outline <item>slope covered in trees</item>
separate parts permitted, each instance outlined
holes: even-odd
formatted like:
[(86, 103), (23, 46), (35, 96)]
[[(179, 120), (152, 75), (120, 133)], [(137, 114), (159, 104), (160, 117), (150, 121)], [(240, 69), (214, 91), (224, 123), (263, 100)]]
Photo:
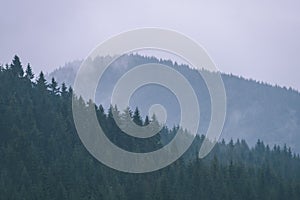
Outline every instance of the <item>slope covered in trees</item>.
[[(242, 138), (246, 140), (253, 147), (258, 139), (264, 140), (269, 145), (279, 144), (282, 146), (287, 143), (295, 151), (300, 153), (300, 93), (290, 88), (275, 86), (252, 80), (247, 80), (243, 78), (232, 75), (222, 74), (227, 96), (227, 113), (225, 125), (221, 136), (228, 142), (231, 138), (235, 139)], [(124, 73), (136, 66), (147, 63), (158, 63), (167, 65), (180, 72), (191, 84), (199, 100), (199, 105), (201, 112), (201, 117), (199, 134), (207, 133), (206, 132), (210, 118), (210, 97), (206, 86), (203, 80), (196, 71), (190, 68), (186, 65), (179, 65), (169, 60), (157, 59), (153, 57), (146, 57), (138, 55), (125, 55), (113, 62), (102, 78), (96, 94), (96, 100), (97, 104), (101, 104), (105, 107), (109, 107), (108, 97), (110, 96), (117, 81)], [(179, 123), (180, 110), (176, 97), (162, 87), (152, 86), (143, 87), (134, 94), (131, 103), (132, 107), (138, 106), (143, 116), (147, 113), (150, 105), (158, 102), (166, 108), (168, 115), (167, 123), (171, 125)], [(68, 86), (72, 86), (77, 71), (80, 65), (80, 61), (76, 61), (54, 71), (49, 76), (49, 82), (52, 76), (56, 78), (59, 83), (66, 82)], [(95, 59), (96, 66), (107, 62), (110, 58), (105, 57)]]
[[(5, 200), (32, 199), (70, 199), (74, 200), (79, 199), (152, 199), (171, 200), (182, 199), (222, 199), (226, 200), (243, 199), (270, 199), (274, 200), (291, 199), (300, 199), (300, 160), (298, 155), (293, 154), (289, 148), (276, 146), (270, 147), (261, 141), (257, 142), (254, 148), (250, 148), (244, 140), (231, 141), (227, 144), (223, 141), (217, 144), (208, 157), (202, 160), (197, 158), (197, 153), (204, 138), (197, 136), (193, 144), (183, 157), (171, 165), (161, 170), (145, 174), (129, 174), (116, 171), (105, 166), (93, 158), (84, 147), (78, 137), (75, 129), (71, 111), (72, 89), (62, 85), (58, 86), (54, 78), (48, 84), (42, 72), (35, 79), (29, 64), (24, 72), (19, 57), (15, 57), (11, 65), (1, 66), (0, 75), (0, 198)], [(176, 128), (169, 129), (165, 126), (159, 134), (147, 141), (137, 141), (124, 134), (115, 124), (111, 114), (114, 107), (105, 112), (102, 106), (91, 105), (96, 109), (99, 122), (104, 125), (106, 134), (113, 142), (126, 149), (138, 152), (160, 147), (174, 135)], [(143, 120), (137, 109), (131, 116), (136, 123), (144, 124), (150, 119)]]

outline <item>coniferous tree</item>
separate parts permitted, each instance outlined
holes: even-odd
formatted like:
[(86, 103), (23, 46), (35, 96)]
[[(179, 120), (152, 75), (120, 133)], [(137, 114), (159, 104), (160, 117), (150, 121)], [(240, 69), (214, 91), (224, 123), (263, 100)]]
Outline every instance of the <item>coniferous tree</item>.
[(32, 69), (30, 65), (31, 64), (28, 64), (25, 72), (27, 74), (25, 75), (27, 79), (32, 80), (34, 77), (34, 73), (33, 75)]
[(24, 73), (21, 62), (18, 56), (16, 55), (15, 55), (10, 68), (14, 76), (21, 77), (23, 77)]
[(48, 87), (47, 82), (42, 71), (41, 71), (37, 80), (36, 83), (37, 88), (41, 91), (46, 91)]
[(53, 93), (51, 94), (57, 95), (58, 94), (60, 89), (59, 90), (58, 84), (53, 77), (51, 80), (51, 84), (49, 85), (50, 91)]
[(148, 116), (146, 116), (145, 119), (144, 126), (146, 126), (150, 124), (150, 121)]
[(62, 83), (61, 90), (61, 95), (62, 97), (66, 97), (67, 95), (67, 88), (65, 83)]
[(142, 126), (143, 125), (143, 121), (140, 115), (140, 112), (137, 107), (136, 108), (133, 115), (133, 120), (137, 125)]

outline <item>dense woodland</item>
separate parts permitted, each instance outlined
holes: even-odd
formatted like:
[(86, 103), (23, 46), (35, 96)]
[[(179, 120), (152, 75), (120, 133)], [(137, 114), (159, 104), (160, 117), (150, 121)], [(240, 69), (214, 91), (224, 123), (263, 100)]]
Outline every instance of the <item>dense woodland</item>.
[[(59, 86), (54, 79), (48, 84), (42, 72), (35, 78), (30, 65), (23, 68), (19, 58), (15, 56), (11, 64), (0, 67), (0, 196), (0, 200), (37, 199), (56, 199), (60, 200), (69, 199), (73, 200), (80, 199), (129, 199), (149, 199), (174, 200), (178, 199), (233, 200), (265, 200), (300, 199), (300, 156), (295, 154), (286, 146), (278, 146), (270, 147), (259, 140), (253, 148), (248, 146), (245, 140), (229, 141), (227, 144), (224, 140), (218, 143), (208, 157), (201, 159), (197, 159), (197, 153), (204, 138), (203, 136), (197, 136), (193, 144), (183, 157), (171, 165), (159, 171), (143, 174), (129, 174), (110, 169), (93, 158), (83, 146), (76, 132), (72, 118), (71, 103), (73, 97), (72, 88), (67, 88), (65, 84)], [(94, 106), (100, 121), (104, 128), (106, 135), (115, 143), (125, 149), (138, 152), (148, 151), (152, 148), (159, 148), (165, 143), (172, 139), (178, 127), (170, 128), (164, 127), (158, 136), (145, 140), (139, 140), (131, 138), (122, 132), (116, 125), (112, 117), (113, 107), (106, 110), (101, 106)], [(133, 121), (140, 125), (144, 125), (156, 119), (142, 118), (136, 108), (131, 114)]]
[[(226, 91), (227, 103), (226, 115), (227, 115), (222, 135), (226, 140), (242, 138), (246, 140), (249, 145), (254, 146), (259, 138), (272, 146), (276, 144), (282, 146), (287, 143), (295, 152), (300, 152), (300, 93), (292, 88), (288, 88), (274, 85), (233, 75), (225, 74), (221, 73)], [(95, 100), (99, 106), (101, 103), (105, 108), (109, 107), (111, 95), (114, 87), (123, 74), (137, 66), (144, 64), (155, 63), (167, 66), (177, 71), (187, 79), (197, 95), (201, 114), (198, 134), (201, 135), (207, 132), (210, 119), (211, 107), (210, 96), (205, 82), (197, 70), (191, 66), (183, 64), (179, 64), (170, 60), (159, 59), (155, 57), (149, 57), (136, 54), (125, 54), (112, 62), (101, 78), (99, 86), (97, 90)], [(180, 106), (175, 95), (163, 88), (153, 85), (149, 85), (139, 90), (138, 89), (132, 97), (130, 106), (133, 108), (138, 107), (143, 116), (147, 114), (150, 106), (157, 103), (162, 104), (168, 113), (167, 124), (171, 127), (175, 124), (180, 123)], [(67, 86), (72, 86), (78, 70), (82, 61), (74, 61), (63, 66), (46, 75), (46, 79), (50, 82), (52, 77), (61, 84), (65, 82)], [(96, 68), (110, 62), (112, 58), (106, 57), (98, 57), (92, 61)], [(206, 72), (202, 70), (200, 70), (202, 74)], [(94, 74), (93, 70), (89, 73)]]

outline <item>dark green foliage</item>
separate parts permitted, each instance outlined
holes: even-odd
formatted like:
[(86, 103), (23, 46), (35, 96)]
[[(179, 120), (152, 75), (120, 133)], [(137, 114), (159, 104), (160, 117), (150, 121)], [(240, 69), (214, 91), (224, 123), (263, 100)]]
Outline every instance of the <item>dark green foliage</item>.
[(22, 66), (22, 65), (18, 56), (16, 55), (15, 55), (11, 65), (10, 68), (10, 69), (12, 73), (15, 77), (23, 77), (24, 73)]
[(138, 109), (139, 108), (136, 108), (133, 115), (133, 120), (137, 125), (142, 126), (143, 124), (142, 117), (141, 119), (140, 113)]
[[(300, 199), (300, 162), (299, 155), (293, 155), (291, 150), (287, 146), (271, 148), (259, 140), (254, 148), (250, 148), (244, 140), (232, 141), (227, 145), (224, 141), (217, 144), (208, 157), (202, 160), (197, 159), (197, 154), (204, 137), (197, 136), (193, 144), (183, 157), (164, 169), (155, 172), (144, 174), (129, 174), (118, 172), (103, 165), (93, 158), (86, 150), (77, 136), (72, 117), (71, 102), (73, 96), (72, 90), (64, 85), (59, 89), (54, 78), (49, 87), (42, 72), (35, 83), (28, 81), (33, 76), (23, 76), (20, 69), (16, 67), (20, 60), (15, 58), (12, 66), (0, 69), (0, 199), (6, 200), (10, 199), (15, 200), (22, 199), (39, 200), (56, 199), (60, 200), (69, 199), (73, 200), (80, 199), (94, 200), (99, 199), (120, 199), (124, 200), (143, 199), (148, 200), (156, 199), (167, 200), (186, 199), (233, 200), (237, 199), (250, 200), (265, 200)], [(113, 113), (118, 112), (116, 107), (111, 106), (106, 114), (102, 106), (96, 106), (90, 101), (89, 105), (95, 108), (99, 121), (108, 137), (122, 148), (138, 152), (146, 151), (157, 148), (171, 140), (179, 127), (172, 128), (171, 130), (164, 126), (157, 136), (146, 140), (140, 140), (132, 138), (121, 131), (117, 126), (113, 118)], [(127, 109), (127, 115), (137, 124), (146, 125), (155, 120), (155, 115), (150, 121), (148, 117), (143, 120), (137, 108), (134, 113)], [(77, 99), (78, 103), (84, 104), (83, 99)]]
[[(294, 151), (300, 152), (300, 125), (299, 121), (300, 117), (300, 93), (295, 89), (269, 85), (269, 84), (231, 75), (221, 74), (226, 91), (227, 103), (226, 115), (227, 115), (222, 135), (226, 140), (242, 138), (246, 140), (251, 146), (255, 145), (258, 138), (262, 139), (264, 142), (273, 146), (275, 144), (283, 146), (285, 143), (292, 147)], [(101, 78), (103, 80), (102, 88), (100, 83), (96, 93), (96, 100), (105, 104), (105, 108), (109, 106), (107, 100), (111, 95), (112, 89), (123, 74), (137, 66), (145, 64), (156, 63), (169, 66), (177, 71), (181, 74), (189, 81), (197, 96), (201, 113), (199, 134), (205, 134), (209, 124), (211, 109), (210, 95), (205, 82), (202, 77), (198, 74), (198, 70), (192, 69), (188, 65), (175, 64), (170, 60), (158, 59), (154, 57), (149, 57), (136, 54), (126, 54), (115, 60)], [(147, 91), (145, 88), (139, 91), (139, 95), (134, 96), (134, 100), (132, 106), (138, 106), (142, 114), (146, 116), (149, 104), (147, 102), (158, 102), (165, 107), (168, 114), (167, 121), (169, 127), (179, 123), (180, 111), (174, 97), (174, 101), (167, 94), (164, 90), (157, 90), (157, 86), (149, 85)], [(52, 75), (59, 83), (66, 82), (68, 86), (74, 84), (76, 73), (81, 63), (76, 61), (58, 69), (49, 75), (48, 79), (50, 82)], [(95, 64), (106, 63), (107, 57), (100, 57), (94, 60)], [(199, 71), (209, 77), (212, 75), (204, 70)], [(89, 72), (94, 74), (94, 71)]]
[(51, 80), (51, 84), (49, 85), (50, 91), (51, 89), (52, 94), (57, 95), (59, 93), (59, 89), (58, 84), (53, 77)]
[(148, 126), (146, 125), (150, 124), (150, 121), (148, 116), (146, 116), (145, 119), (144, 126)]
[(47, 82), (43, 73), (44, 72), (40, 72), (39, 76), (36, 82), (37, 89), (41, 91), (39, 92), (44, 92), (46, 91), (48, 87)]
[(31, 64), (28, 64), (25, 72), (27, 74), (25, 75), (27, 79), (28, 78), (30, 80), (32, 80), (34, 77), (34, 73), (33, 75), (32, 69), (30, 65)]

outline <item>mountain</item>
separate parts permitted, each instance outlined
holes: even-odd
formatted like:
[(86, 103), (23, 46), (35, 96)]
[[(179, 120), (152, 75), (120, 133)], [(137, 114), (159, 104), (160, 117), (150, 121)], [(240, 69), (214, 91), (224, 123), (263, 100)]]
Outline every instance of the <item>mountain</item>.
[[(300, 152), (300, 96), (299, 92), (290, 88), (275, 86), (253, 80), (226, 74), (222, 74), (222, 78), (224, 82), (227, 99), (227, 112), (225, 124), (221, 137), (228, 141), (231, 139), (244, 138), (252, 147), (259, 138), (270, 145), (278, 144), (282, 145), (286, 144), (292, 147), (293, 151)], [(130, 54), (122, 56), (117, 60), (113, 62), (105, 72), (99, 83), (96, 94), (96, 104), (102, 104), (105, 108), (109, 108), (111, 94), (115, 84), (120, 77), (127, 71), (138, 65), (149, 63), (157, 63), (169, 66), (183, 74), (192, 86), (199, 100), (199, 104), (201, 112), (201, 116), (199, 134), (205, 134), (207, 129), (210, 117), (210, 100), (208, 90), (201, 76), (193, 69), (186, 65), (179, 65), (169, 60), (164, 60), (151, 57)], [(178, 123), (180, 119), (180, 108), (175, 96), (166, 88), (155, 85), (148, 85), (139, 89), (134, 93), (130, 102), (130, 107), (134, 107), (138, 106), (145, 117), (151, 104), (159, 103), (164, 106), (168, 114), (167, 125), (170, 127)], [(71, 86), (73, 83), (81, 62), (76, 61), (54, 71), (46, 76), (49, 78), (54, 77), (60, 83), (64, 82)], [(112, 58), (97, 58), (97, 63), (104, 63)]]
[[(24, 74), (19, 58), (15, 57), (12, 64), (6, 67), (0, 66), (0, 196), (0, 200), (94, 200), (98, 199), (109, 200), (130, 200), (134, 199), (149, 200), (181, 200), (186, 199), (261, 200), (280, 200), (284, 199), (299, 200), (300, 196), (300, 158), (286, 146), (281, 147), (277, 145), (272, 149), (259, 139), (253, 148), (249, 148), (245, 140), (230, 141), (229, 143), (219, 142), (208, 156), (203, 159), (198, 158), (199, 147), (204, 140), (204, 136), (196, 136), (193, 144), (182, 157), (164, 169), (148, 173), (136, 174), (124, 173), (108, 167), (94, 158), (84, 147), (76, 131), (72, 113), (72, 98), (84, 113), (91, 108), (96, 110), (99, 122), (108, 138), (114, 143), (129, 151), (139, 152), (146, 151), (156, 145), (161, 148), (160, 136), (168, 137), (174, 135), (176, 129), (165, 128), (153, 138), (137, 139), (124, 134), (113, 120), (111, 107), (106, 113), (102, 107), (91, 103), (87, 105), (79, 98), (75, 98), (71, 88), (61, 87), (60, 90), (54, 80), (48, 85), (42, 72), (35, 81), (29, 65)], [(145, 125), (147, 120), (142, 120), (137, 109), (133, 114), (132, 120), (139, 124)], [(104, 149), (101, 153), (110, 153), (109, 149)], [(117, 159), (113, 155), (111, 159)]]

